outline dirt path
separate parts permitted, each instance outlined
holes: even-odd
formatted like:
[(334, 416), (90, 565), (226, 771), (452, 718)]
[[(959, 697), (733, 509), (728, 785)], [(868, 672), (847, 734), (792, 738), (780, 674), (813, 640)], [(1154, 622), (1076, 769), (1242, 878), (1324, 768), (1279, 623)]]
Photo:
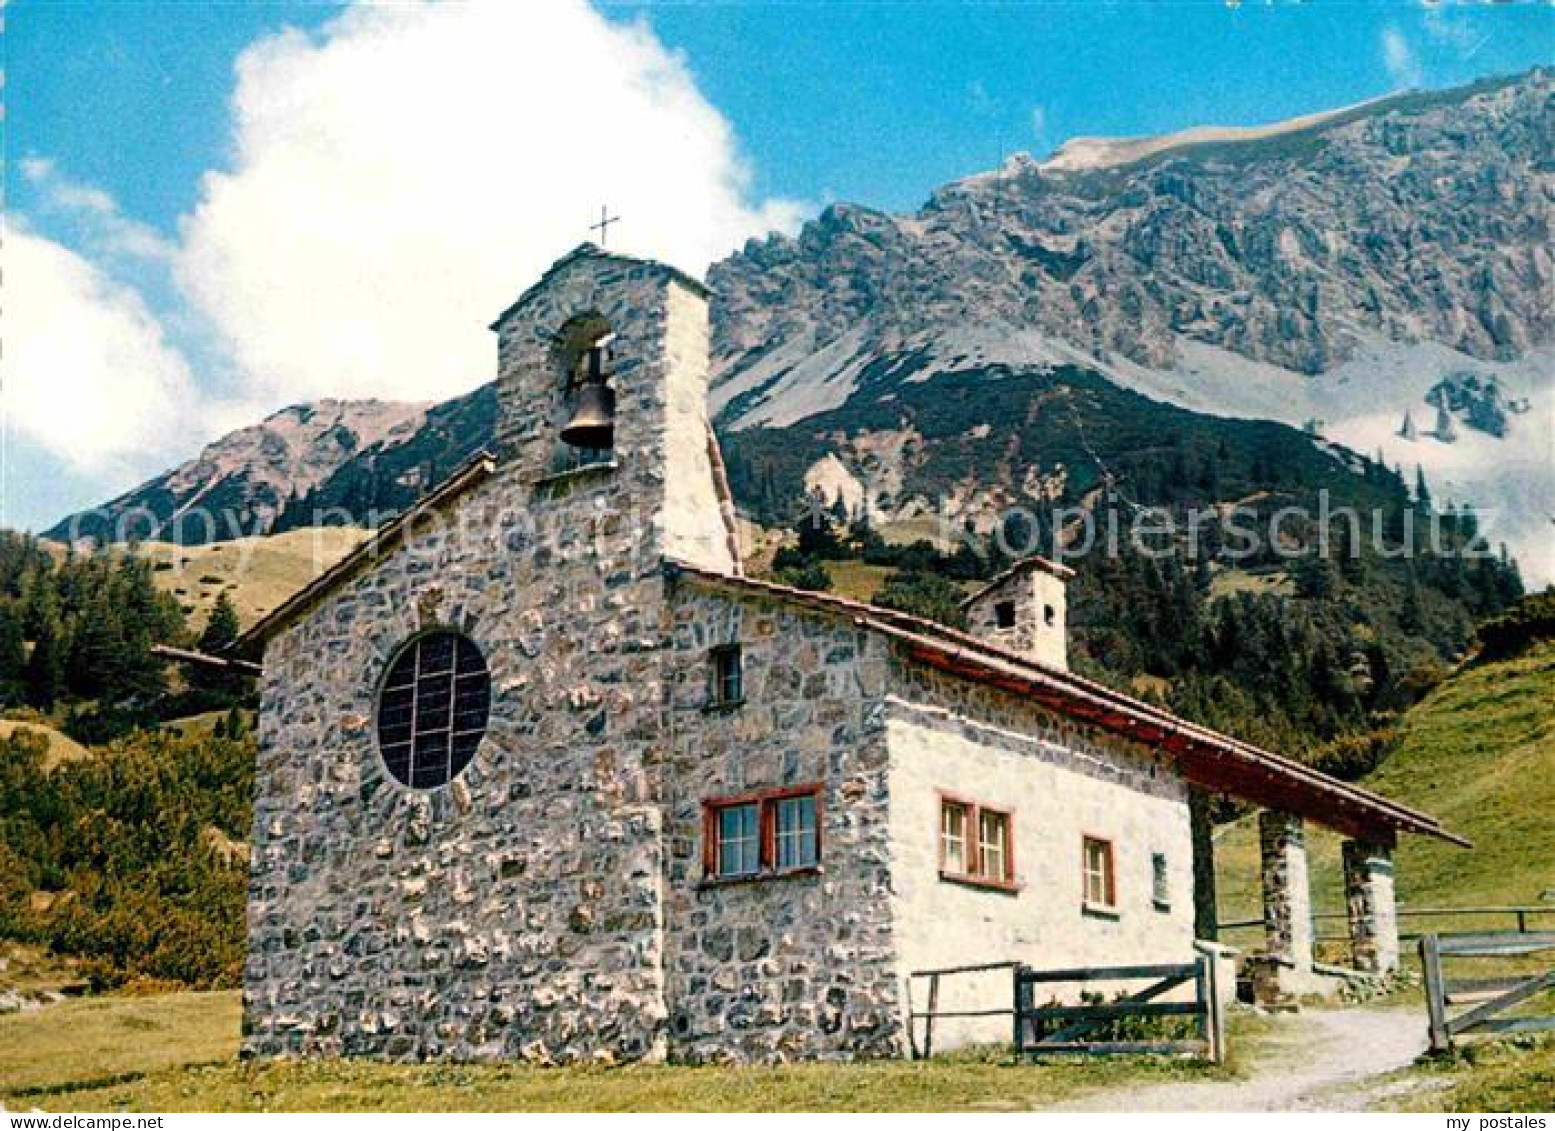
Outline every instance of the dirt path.
[(1396, 1008), (1313, 1010), (1276, 1018), (1277, 1029), (1262, 1041), (1246, 1078), (1153, 1086), (1095, 1093), (1056, 1108), (1071, 1111), (1200, 1111), (1213, 1112), (1362, 1111), (1379, 1093), (1378, 1086), (1367, 1087), (1367, 1082), (1411, 1063), (1426, 1047), (1425, 1025), (1418, 1012)]

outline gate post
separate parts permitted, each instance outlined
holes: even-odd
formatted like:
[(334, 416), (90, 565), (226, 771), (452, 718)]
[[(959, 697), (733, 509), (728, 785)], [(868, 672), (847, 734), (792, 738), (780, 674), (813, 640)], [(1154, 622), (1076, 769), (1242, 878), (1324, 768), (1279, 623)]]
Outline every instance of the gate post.
[(1023, 1017), (1022, 1008), (1022, 965), (1018, 962), (1013, 966), (1012, 975), (1012, 990), (1013, 1032), (1012, 1037), (1013, 1053), (1017, 1059), (1022, 1055), (1023, 1048), (1022, 1039), (1023, 1035), (1022, 1028)]
[(1428, 1026), (1430, 1050), (1433, 1054), (1440, 1055), (1450, 1051), (1450, 1039), (1446, 1029), (1445, 1007), (1445, 987), (1442, 972), (1438, 935), (1428, 934), (1420, 939), (1419, 946), (1424, 978), (1424, 985), (1428, 1014)]
[(1259, 815), (1262, 882), (1267, 953), (1273, 958), (1289, 965), (1302, 977), (1310, 974), (1313, 960), (1313, 924), (1305, 833), (1302, 819), (1296, 815), (1264, 809)]

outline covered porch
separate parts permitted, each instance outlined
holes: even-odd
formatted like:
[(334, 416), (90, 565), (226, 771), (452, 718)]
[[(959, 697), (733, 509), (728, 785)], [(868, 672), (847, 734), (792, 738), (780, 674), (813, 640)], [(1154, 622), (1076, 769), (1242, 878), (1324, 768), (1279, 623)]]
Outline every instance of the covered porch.
[[(1217, 832), (1213, 820), (1216, 796), (1198, 786), (1192, 791), (1196, 935), (1238, 949), (1245, 988), (1249, 983), (1255, 1000), (1266, 1005), (1286, 1004), (1301, 996), (1329, 994), (1357, 984), (1380, 986), (1398, 970), (1402, 956), (1395, 880), (1396, 854), (1400, 832), (1435, 836), (1466, 847), (1468, 842), (1440, 828), (1421, 829), (1386, 820), (1335, 819), (1331, 812), (1266, 807)], [(1321, 877), (1313, 857), (1320, 851), (1325, 860)]]

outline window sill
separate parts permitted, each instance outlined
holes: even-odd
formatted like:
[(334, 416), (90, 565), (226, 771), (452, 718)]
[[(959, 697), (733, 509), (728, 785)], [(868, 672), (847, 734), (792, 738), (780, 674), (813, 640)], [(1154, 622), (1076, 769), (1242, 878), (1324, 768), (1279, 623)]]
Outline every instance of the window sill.
[(548, 474), (535, 480), (534, 487), (537, 491), (547, 491), (569, 486), (577, 482), (583, 482), (596, 477), (602, 477), (614, 473), (618, 468), (618, 463), (612, 460), (603, 462), (583, 465)]
[(705, 714), (721, 714), (733, 712), (743, 707), (747, 703), (744, 698), (728, 700), (720, 700), (707, 703), (700, 710)]
[(819, 864), (805, 867), (729, 876), (706, 875), (696, 884), (699, 890), (748, 885), (797, 878), (821, 876), (825, 874), (823, 866)]
[(1111, 921), (1118, 921), (1122, 918), (1119, 909), (1115, 906), (1083, 901), (1082, 906), (1082, 915), (1088, 917)]
[(990, 878), (945, 871), (941, 870), (937, 875), (941, 882), (990, 891), (1013, 896), (1018, 894), (1022, 889), (1023, 885), (1016, 881), (1003, 881)]

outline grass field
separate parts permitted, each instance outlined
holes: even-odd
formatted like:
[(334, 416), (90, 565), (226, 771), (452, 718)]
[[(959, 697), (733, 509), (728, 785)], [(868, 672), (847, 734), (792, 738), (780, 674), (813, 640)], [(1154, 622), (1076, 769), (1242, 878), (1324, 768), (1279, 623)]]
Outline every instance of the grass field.
[(144, 542), (138, 550), (153, 561), (154, 577), (159, 587), (175, 596), (198, 630), (221, 592), (226, 591), (236, 607), (243, 626), (247, 628), (340, 559), (367, 536), (366, 530), (349, 527), (302, 528), (275, 535), (239, 539), (198, 546), (184, 546), (159, 542)]
[(1233, 568), (1226, 568), (1215, 572), (1210, 581), (1209, 593), (1212, 599), (1242, 593), (1293, 596), (1296, 591), (1295, 580), (1284, 570), (1254, 572)]
[(1409, 1087), (1391, 1107), (1404, 1111), (1514, 1112), (1544, 1112), (1555, 1110), (1555, 1037), (1535, 1041), (1482, 1043), (1446, 1061), (1425, 1061), (1397, 1075), (1401, 1088), (1406, 1081)]
[(870, 601), (894, 571), (891, 567), (871, 565), (866, 563), (853, 561), (826, 562), (826, 569), (832, 580), (831, 594), (858, 601)]
[[(1397, 857), (1397, 883), (1401, 905), (1539, 905), (1544, 892), (1555, 886), (1555, 643), (1547, 643), (1520, 657), (1498, 663), (1470, 666), (1446, 681), (1403, 718), (1399, 748), (1364, 784), (1390, 797), (1432, 813), (1475, 843), (1470, 851), (1429, 838), (1404, 836)], [(1260, 908), (1255, 818), (1249, 818), (1223, 830), (1215, 843), (1220, 914), (1223, 921), (1258, 917)], [(1319, 910), (1342, 910), (1338, 837), (1315, 829), (1310, 833), (1314, 898)], [(1506, 928), (1514, 925), (1507, 919), (1429, 920), (1433, 929)], [(1242, 932), (1226, 939), (1233, 944), (1253, 942), (1257, 932)], [(1555, 930), (1555, 902), (1547, 902), (1552, 912), (1539, 921)], [(1407, 921), (1406, 928), (1418, 929), (1425, 921)], [(1342, 923), (1329, 926), (1342, 933)]]
[(514, 1065), (388, 1065), (359, 1061), (249, 1063), (236, 1060), (240, 1006), (237, 992), (75, 1000), (29, 1013), (0, 1016), (0, 1100), (11, 1110), (39, 1107), (48, 1110), (423, 1110), (743, 1111), (748, 1110), (1025, 1110), (1062, 1101), (1088, 1089), (1125, 1083), (1230, 1075), (1237, 1070), (1155, 1059), (1012, 1065), (1002, 1051), (912, 1063), (904, 1061), (755, 1067), (642, 1066), (618, 1068), (537, 1068)]
[(237, 1052), (240, 1010), (239, 993), (230, 991), (217, 993), (185, 993), (145, 997), (102, 997), (71, 1000), (39, 1009), (0, 1016), (0, 1092), (8, 1107), (18, 1106), (13, 1097), (40, 1096), (51, 1092), (153, 1072), (198, 1061), (232, 1060)]
[(0, 719), (0, 739), (7, 738), (18, 731), (41, 735), (48, 741), (48, 750), (45, 756), (45, 769), (51, 769), (65, 762), (92, 757), (90, 750), (53, 727), (46, 724), (27, 720)]

